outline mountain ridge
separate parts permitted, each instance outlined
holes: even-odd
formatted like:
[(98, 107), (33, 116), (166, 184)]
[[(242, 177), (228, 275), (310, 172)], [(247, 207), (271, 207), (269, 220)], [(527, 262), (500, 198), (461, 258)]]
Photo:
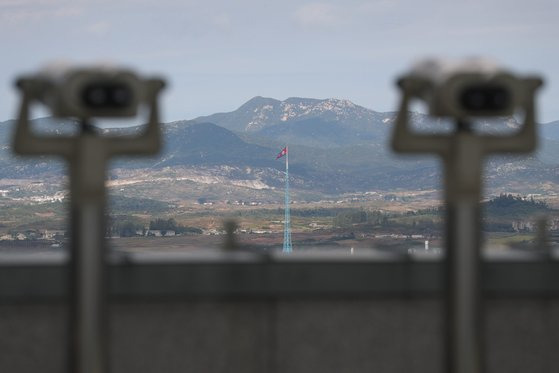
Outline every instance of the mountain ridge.
[(236, 132), (256, 132), (271, 125), (309, 118), (320, 117), (326, 120), (342, 122), (350, 127), (357, 127), (359, 121), (360, 126), (370, 124), (380, 124), (387, 115), (355, 104), (348, 100), (330, 98), (322, 99), (291, 97), (282, 101), (257, 95), (232, 112), (222, 113), (199, 117), (192, 120), (211, 122)]
[[(440, 167), (428, 157), (404, 157), (393, 154), (386, 143), (395, 117), (395, 112), (381, 113), (354, 104), (347, 100), (291, 97), (283, 101), (257, 96), (246, 102), (234, 111), (163, 124), (164, 148), (162, 154), (157, 157), (115, 161), (112, 168), (145, 170), (145, 174), (166, 168), (181, 167), (205, 168), (217, 171), (222, 166), (220, 177), (252, 180), (272, 187), (281, 186), (282, 162), (276, 161), (275, 156), (285, 144), (290, 144), (290, 173), (294, 178), (293, 188), (335, 194), (379, 189), (440, 188)], [(526, 182), (559, 183), (559, 151), (556, 140), (544, 140), (538, 156), (530, 158), (503, 157), (489, 163), (486, 180), (493, 185), (512, 185), (518, 177)], [(61, 174), (64, 168), (61, 162), (51, 162), (51, 158), (24, 159), (12, 156), (9, 151), (10, 133), (15, 121), (0, 122), (0, 177), (7, 178)], [(58, 132), (75, 130), (75, 125), (70, 122), (62, 124), (49, 118), (32, 121), (44, 131)], [(412, 113), (411, 118), (422, 128), (443, 129), (443, 122), (419, 113)], [(105, 129), (102, 133), (135, 133), (141, 129), (137, 127)], [(497, 119), (502, 127), (515, 130), (519, 124), (512, 118)], [(557, 121), (541, 126), (554, 136), (559, 125)], [(253, 128), (248, 125), (256, 119), (261, 121)], [(490, 127), (491, 123), (482, 122), (482, 126)]]

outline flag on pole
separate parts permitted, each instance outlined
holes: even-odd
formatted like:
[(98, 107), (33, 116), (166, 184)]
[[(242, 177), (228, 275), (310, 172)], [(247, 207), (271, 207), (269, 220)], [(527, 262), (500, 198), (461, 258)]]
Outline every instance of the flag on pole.
[(276, 160), (286, 155), (287, 155), (287, 147), (286, 147), (282, 149), (278, 155), (277, 154)]

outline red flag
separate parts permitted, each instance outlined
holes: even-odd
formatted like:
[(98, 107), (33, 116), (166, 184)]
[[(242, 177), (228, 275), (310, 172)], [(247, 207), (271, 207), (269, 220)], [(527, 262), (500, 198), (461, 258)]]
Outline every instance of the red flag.
[(281, 152), (277, 155), (276, 160), (286, 155), (287, 155), (287, 147), (286, 147), (282, 149)]

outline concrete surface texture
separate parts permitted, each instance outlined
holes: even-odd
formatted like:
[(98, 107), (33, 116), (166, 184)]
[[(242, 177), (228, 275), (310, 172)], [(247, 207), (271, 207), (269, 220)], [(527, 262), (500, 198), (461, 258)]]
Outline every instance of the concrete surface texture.
[[(119, 302), (111, 306), (111, 372), (243, 372), (247, 373), (320, 372), (419, 372), (432, 373), (443, 372), (443, 315), (440, 301), (432, 299), (344, 299), (280, 300), (215, 300)], [(552, 372), (559, 364), (559, 355), (554, 352), (559, 340), (559, 301), (535, 299), (488, 300), (485, 307), (487, 372)], [(64, 372), (66, 335), (66, 309), (64, 303), (48, 304), (0, 305), (0, 372)]]

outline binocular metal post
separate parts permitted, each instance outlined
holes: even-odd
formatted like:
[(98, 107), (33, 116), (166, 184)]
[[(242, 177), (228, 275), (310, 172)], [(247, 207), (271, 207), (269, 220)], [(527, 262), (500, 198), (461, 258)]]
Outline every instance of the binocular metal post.
[[(409, 129), (409, 103), (412, 98), (420, 99), (420, 88), (413, 79), (402, 79), (399, 84), (403, 94), (392, 138), (392, 148), (399, 153), (419, 153), (438, 154), (444, 161), (444, 198), (446, 210), (446, 338), (446, 364), (444, 371), (452, 373), (479, 373), (484, 371), (483, 350), (483, 337), (480, 246), (481, 240), (481, 219), (480, 202), (482, 186), (482, 171), (484, 158), (489, 154), (502, 153), (523, 153), (532, 151), (536, 145), (533, 94), (527, 95), (523, 106), (525, 117), (523, 127), (513, 135), (498, 136), (476, 134), (467, 122), (457, 118), (456, 131), (448, 135), (426, 134), (419, 134)], [(531, 88), (531, 94), (541, 85), (541, 81), (534, 80)]]
[(149, 121), (144, 132), (137, 137), (106, 137), (100, 135), (83, 119), (81, 132), (76, 136), (57, 137), (39, 136), (32, 131), (29, 124), (29, 108), (31, 103), (36, 100), (34, 82), (22, 80), (19, 84), (23, 97), (15, 135), (14, 149), (16, 153), (23, 155), (54, 155), (64, 157), (69, 163), (70, 172), (71, 220), (71, 241), (68, 286), (69, 286), (70, 312), (68, 364), (68, 373), (102, 373), (108, 371), (108, 336), (107, 279), (105, 213), (106, 191), (105, 184), (107, 163), (111, 157), (119, 155), (147, 155), (156, 154), (160, 147), (160, 135), (157, 102), (157, 94), (163, 87), (163, 82), (155, 79), (147, 84), (146, 104), (150, 107)]

